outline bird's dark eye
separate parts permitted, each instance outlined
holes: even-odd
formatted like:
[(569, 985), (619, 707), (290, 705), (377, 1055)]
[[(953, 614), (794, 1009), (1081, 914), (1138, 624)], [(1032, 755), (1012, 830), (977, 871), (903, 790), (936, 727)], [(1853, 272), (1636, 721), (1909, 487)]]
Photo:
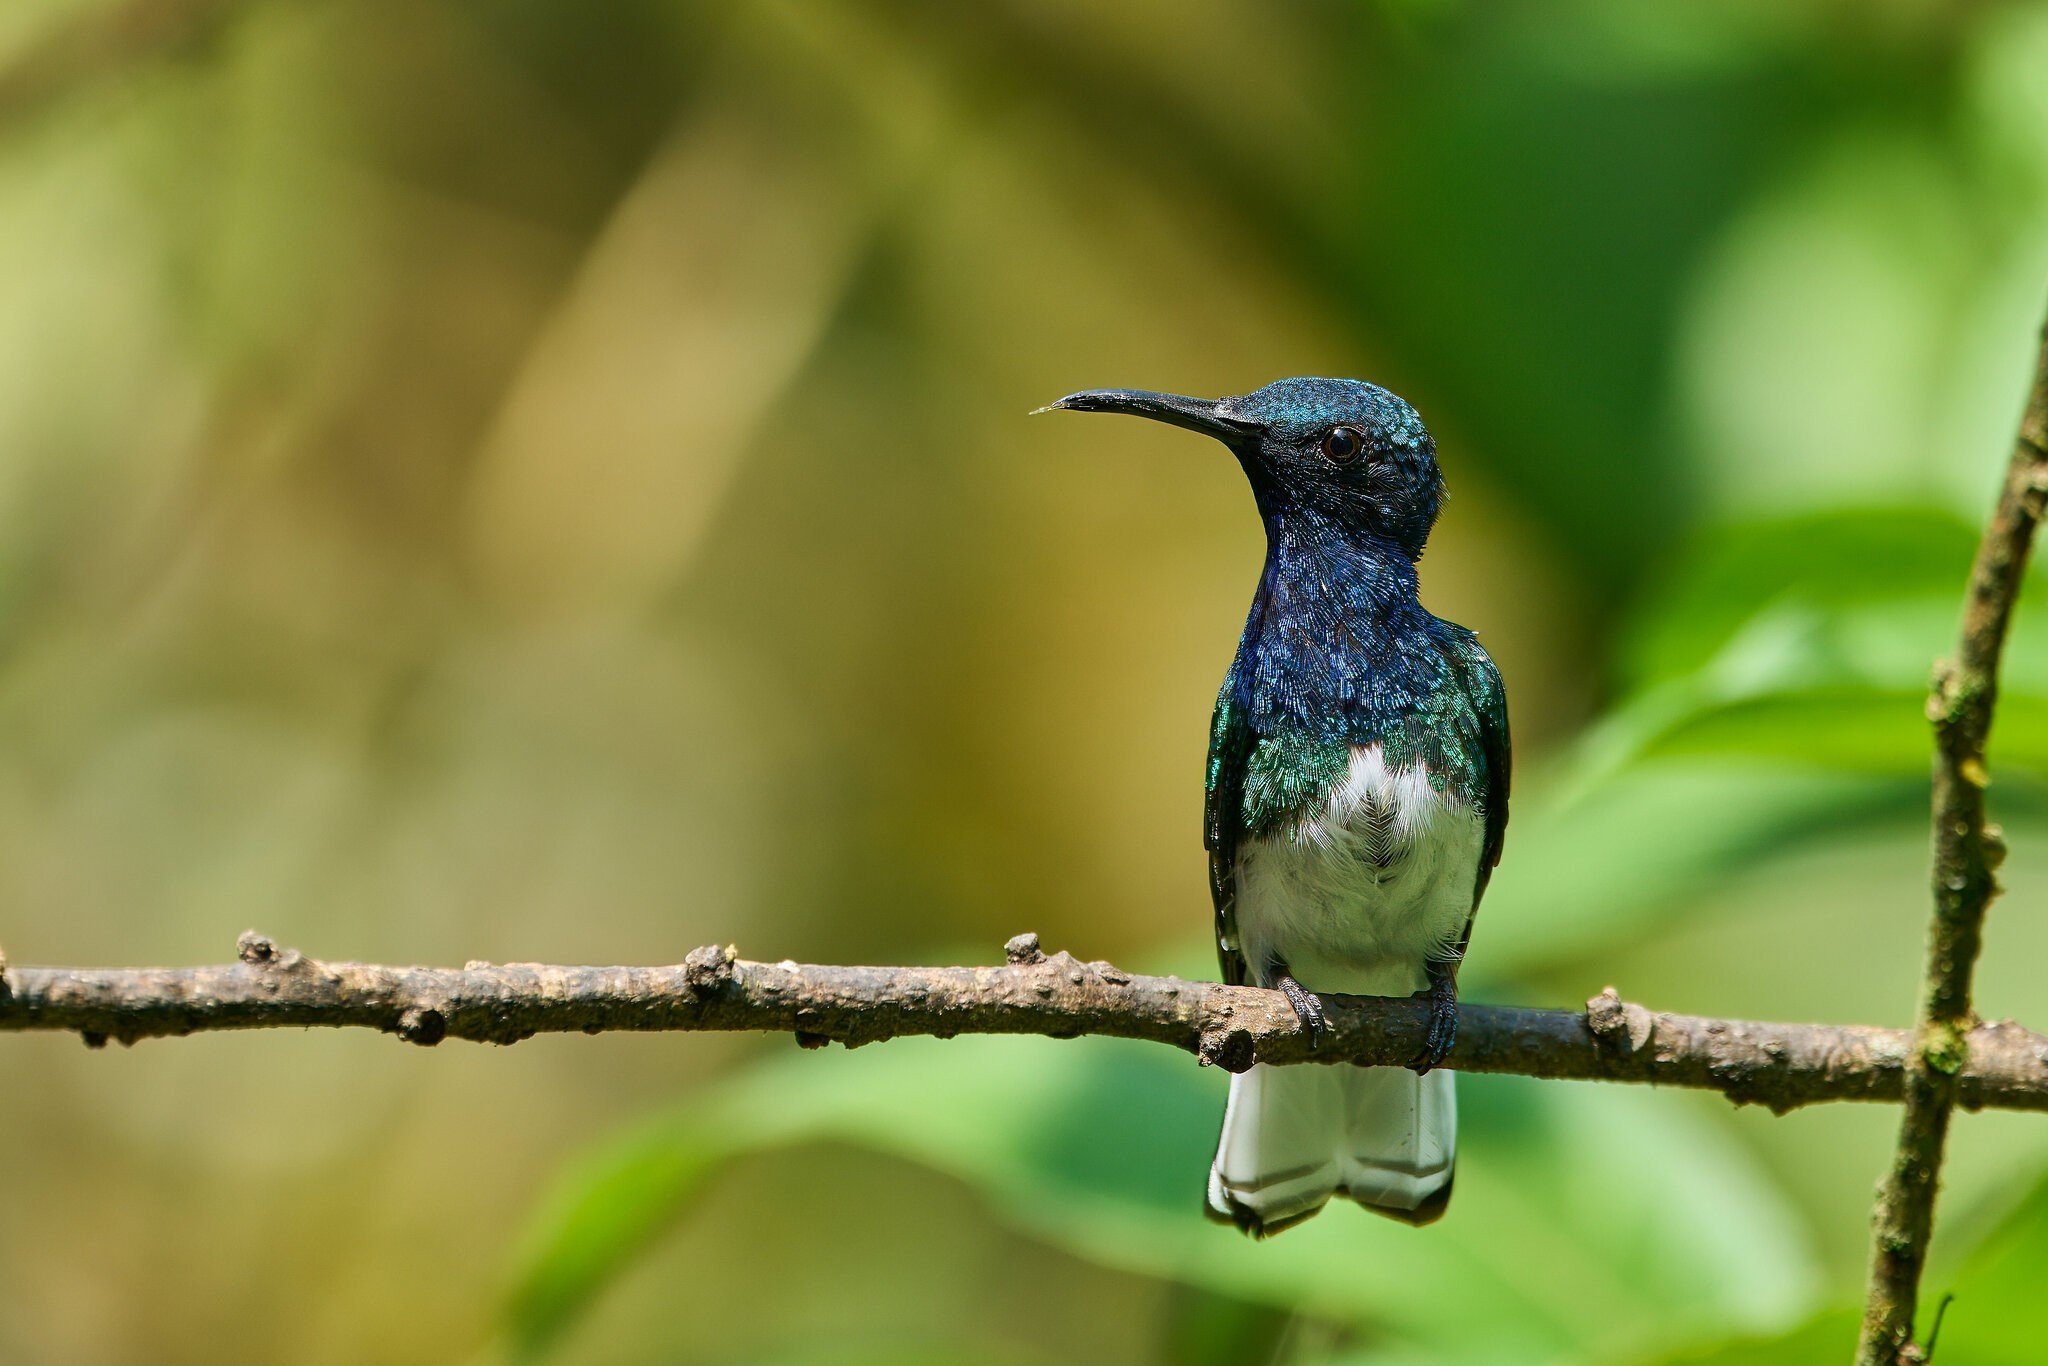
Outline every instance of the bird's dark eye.
[(1331, 429), (1323, 438), (1322, 451), (1329, 460), (1340, 465), (1349, 464), (1363, 452), (1365, 443), (1360, 433), (1352, 427), (1339, 426)]

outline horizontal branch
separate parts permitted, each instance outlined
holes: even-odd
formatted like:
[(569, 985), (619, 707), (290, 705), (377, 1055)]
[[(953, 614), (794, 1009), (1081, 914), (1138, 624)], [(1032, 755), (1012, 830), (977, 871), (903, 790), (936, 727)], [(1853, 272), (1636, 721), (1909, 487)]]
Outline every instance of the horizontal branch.
[[(454, 970), (316, 961), (249, 933), (236, 964), (176, 969), (0, 968), (0, 1030), (73, 1030), (94, 1046), (206, 1031), (278, 1027), (366, 1027), (429, 1046), (447, 1038), (509, 1044), (541, 1033), (631, 1031), (772, 1031), (793, 1033), (801, 1045), (859, 1045), (899, 1036), (980, 1034), (1099, 1035), (1167, 1043), (1234, 1072), (1258, 1062), (1402, 1064), (1420, 1052), (1429, 1026), (1425, 1002), (1327, 995), (1329, 1033), (1313, 1052), (1284, 996), (1274, 991), (1127, 973), (1107, 964), (1041, 953), (1034, 935), (1012, 940), (1007, 965), (981, 967), (850, 967), (751, 962), (710, 946), (667, 968), (474, 963)], [(1655, 1012), (1622, 1000), (1610, 989), (1579, 1012), (1468, 1004), (1461, 1006), (1458, 1041), (1446, 1064), (1461, 1071), (1702, 1087), (1781, 1112), (1822, 1100), (1898, 1101), (1911, 1035), (1902, 1029), (1731, 1021)], [(2048, 1039), (2006, 1022), (1974, 1030), (1959, 1095), (1965, 1106), (2048, 1110)]]

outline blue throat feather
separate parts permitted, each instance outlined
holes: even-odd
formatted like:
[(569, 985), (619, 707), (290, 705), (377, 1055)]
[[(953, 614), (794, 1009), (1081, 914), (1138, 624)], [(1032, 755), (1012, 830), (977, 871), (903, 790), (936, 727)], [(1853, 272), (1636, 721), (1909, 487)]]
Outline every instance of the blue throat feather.
[(1356, 380), (1292, 379), (1219, 401), (1132, 390), (1082, 391), (1052, 408), (1130, 413), (1203, 432), (1224, 442), (1246, 472), (1267, 532), (1267, 556), (1239, 646), (1217, 701), (1208, 756), (1206, 828), (1219, 960), (1225, 980), (1283, 990), (1315, 1043), (1325, 1026), (1318, 991), (1424, 994), (1432, 1003), (1430, 1039), (1411, 1069), (1254, 1068), (1235, 1078), (1209, 1183), (1208, 1212), (1260, 1236), (1310, 1216), (1335, 1194), (1410, 1224), (1427, 1223), (1444, 1213), (1454, 1176), (1455, 1098), (1449, 1073), (1434, 1072), (1456, 1037), (1456, 974), (1480, 897), (1499, 857), (1507, 815), (1510, 751), (1504, 690), (1497, 670), (1470, 630), (1435, 617), (1420, 605), (1416, 567), (1445, 495), (1432, 440), (1414, 410), (1391, 392)]
[[(1246, 834), (1265, 834), (1319, 800), (1347, 767), (1352, 746), (1379, 744), (1390, 768), (1424, 767), (1433, 786), (1474, 805), (1484, 806), (1485, 757), (1479, 706), (1472, 684), (1476, 638), (1464, 628), (1438, 619), (1419, 605), (1415, 564), (1387, 543), (1346, 544), (1312, 523), (1306, 513), (1268, 519), (1269, 554), (1239, 650), (1218, 700), (1218, 729), (1245, 727), (1260, 737), (1246, 761), (1240, 821)], [(1212, 756), (1211, 785), (1219, 781), (1222, 756)]]

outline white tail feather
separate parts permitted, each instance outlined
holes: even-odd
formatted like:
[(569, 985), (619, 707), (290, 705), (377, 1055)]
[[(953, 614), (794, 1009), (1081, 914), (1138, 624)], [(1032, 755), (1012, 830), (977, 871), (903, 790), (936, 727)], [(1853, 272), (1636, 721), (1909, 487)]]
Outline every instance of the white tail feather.
[(1372, 1209), (1409, 1222), (1428, 1222), (1443, 1211), (1454, 1172), (1456, 1115), (1453, 1075), (1441, 1069), (1422, 1076), (1401, 1068), (1301, 1064), (1282, 1067), (1258, 1065), (1232, 1079), (1221, 1137), (1208, 1184), (1211, 1211), (1258, 1232), (1272, 1231), (1314, 1212), (1333, 1195), (1342, 1194)]

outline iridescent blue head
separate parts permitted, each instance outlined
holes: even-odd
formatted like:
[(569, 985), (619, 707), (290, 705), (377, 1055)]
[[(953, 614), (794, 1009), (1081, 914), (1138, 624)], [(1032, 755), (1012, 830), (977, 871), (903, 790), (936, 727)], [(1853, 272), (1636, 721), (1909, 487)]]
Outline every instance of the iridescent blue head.
[(1297, 378), (1278, 381), (1251, 394), (1211, 400), (1137, 390), (1094, 390), (1072, 394), (1048, 406), (1052, 409), (1128, 413), (1215, 435), (1239, 457), (1267, 522), (1301, 519), (1315, 523), (1324, 534), (1389, 547), (1414, 560), (1420, 556), (1445, 494), (1432, 440), (1412, 406), (1376, 385), (1349, 379)]

